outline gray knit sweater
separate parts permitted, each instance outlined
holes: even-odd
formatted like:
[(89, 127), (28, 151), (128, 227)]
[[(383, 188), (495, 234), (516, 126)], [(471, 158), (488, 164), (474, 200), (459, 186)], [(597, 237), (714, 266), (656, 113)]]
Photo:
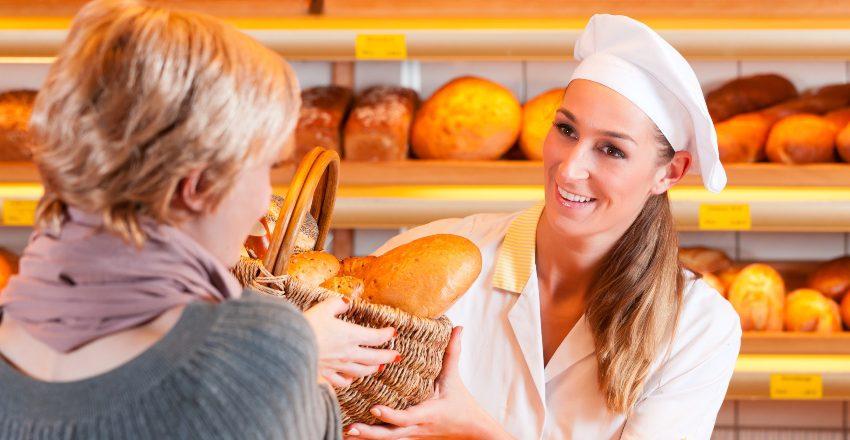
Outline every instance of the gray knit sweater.
[(340, 418), (334, 395), (325, 387), (317, 385), (315, 340), (307, 322), (297, 310), (284, 301), (246, 292), (242, 299), (215, 305), (199, 302), (188, 305), (175, 327), (161, 340), (134, 360), (105, 374), (77, 382), (50, 383), (29, 379), (0, 358), (0, 439), (265, 439), (341, 439)]

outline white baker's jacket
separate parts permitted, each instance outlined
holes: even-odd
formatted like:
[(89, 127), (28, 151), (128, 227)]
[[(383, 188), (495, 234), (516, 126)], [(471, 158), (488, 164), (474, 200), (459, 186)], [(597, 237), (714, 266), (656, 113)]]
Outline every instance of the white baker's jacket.
[(481, 249), (483, 260), (482, 272), (472, 287), (446, 314), (453, 323), (464, 327), (459, 371), (464, 383), (480, 405), (517, 439), (709, 439), (728, 386), (740, 347), (741, 330), (738, 317), (729, 303), (716, 291), (690, 274), (684, 292), (682, 311), (671, 349), (665, 350), (653, 366), (639, 401), (627, 415), (608, 412), (598, 386), (593, 339), (583, 316), (559, 346), (546, 366), (543, 359), (540, 305), (534, 255), (535, 231), (542, 205), (522, 212), (511, 214), (480, 214), (461, 219), (446, 219), (410, 230), (390, 240), (377, 251), (379, 255), (397, 246), (424, 236), (442, 233), (461, 235), (471, 240)]

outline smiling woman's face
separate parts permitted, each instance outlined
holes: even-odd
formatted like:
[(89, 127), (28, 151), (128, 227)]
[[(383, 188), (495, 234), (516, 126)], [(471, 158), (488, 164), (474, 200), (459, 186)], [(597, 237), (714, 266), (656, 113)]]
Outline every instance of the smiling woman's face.
[(607, 231), (622, 232), (634, 221), (650, 195), (663, 193), (671, 186), (669, 158), (665, 153), (669, 148), (659, 141), (657, 127), (640, 109), (620, 94), (602, 85), (586, 80), (574, 80), (567, 88), (543, 147), (546, 195), (546, 214), (549, 224), (565, 235), (586, 236)]

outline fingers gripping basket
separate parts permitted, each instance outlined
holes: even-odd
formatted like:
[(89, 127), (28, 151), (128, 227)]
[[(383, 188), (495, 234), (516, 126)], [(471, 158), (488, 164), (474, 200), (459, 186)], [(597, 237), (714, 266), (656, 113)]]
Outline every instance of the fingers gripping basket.
[[(433, 394), (435, 380), (442, 368), (442, 360), (451, 332), (451, 323), (447, 318), (429, 319), (415, 316), (395, 308), (359, 300), (352, 300), (350, 309), (340, 319), (373, 328), (394, 327), (399, 335), (383, 347), (399, 351), (403, 357), (400, 363), (388, 365), (382, 372), (359, 379), (346, 388), (337, 390), (337, 395), (342, 411), (345, 425), (357, 422), (378, 423), (368, 410), (376, 404), (402, 409), (425, 400)], [(322, 300), (340, 295), (329, 290), (306, 286), (286, 275), (286, 267), (294, 249), (295, 238), (305, 219), (308, 209), (317, 221), (319, 228), (315, 249), (321, 251), (328, 233), (338, 180), (339, 158), (335, 152), (317, 148), (306, 156), (299, 166), (291, 183), (272, 236), (272, 245), (263, 261), (243, 258), (234, 271), (242, 284), (265, 294), (284, 297), (302, 310), (306, 310)]]

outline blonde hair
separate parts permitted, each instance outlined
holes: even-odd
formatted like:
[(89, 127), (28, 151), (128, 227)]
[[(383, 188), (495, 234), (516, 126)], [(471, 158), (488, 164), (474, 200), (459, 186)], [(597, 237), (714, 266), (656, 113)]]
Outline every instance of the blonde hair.
[(181, 181), (191, 170), (201, 170), (200, 194), (210, 210), (216, 207), (244, 167), (275, 159), (297, 123), (301, 95), (294, 71), (282, 58), (225, 23), (204, 15), (159, 7), (132, 0), (97, 0), (86, 4), (74, 19), (68, 36), (37, 98), (30, 124), (38, 142), (33, 155), (46, 188), (37, 213), (37, 228), (59, 228), (68, 205), (102, 215), (107, 230), (139, 245), (146, 240), (139, 227), (140, 216), (149, 217), (160, 223), (174, 223), (188, 214), (171, 206)]
[[(609, 410), (616, 413), (625, 413), (635, 404), (640, 395), (652, 364), (672, 340), (681, 307), (684, 278), (678, 255), (678, 241), (667, 193), (649, 197), (635, 220), (602, 262), (594, 282), (589, 289), (586, 317), (594, 339), (600, 389)], [(661, 155), (668, 161), (674, 153), (666, 139), (659, 139), (665, 147)]]

